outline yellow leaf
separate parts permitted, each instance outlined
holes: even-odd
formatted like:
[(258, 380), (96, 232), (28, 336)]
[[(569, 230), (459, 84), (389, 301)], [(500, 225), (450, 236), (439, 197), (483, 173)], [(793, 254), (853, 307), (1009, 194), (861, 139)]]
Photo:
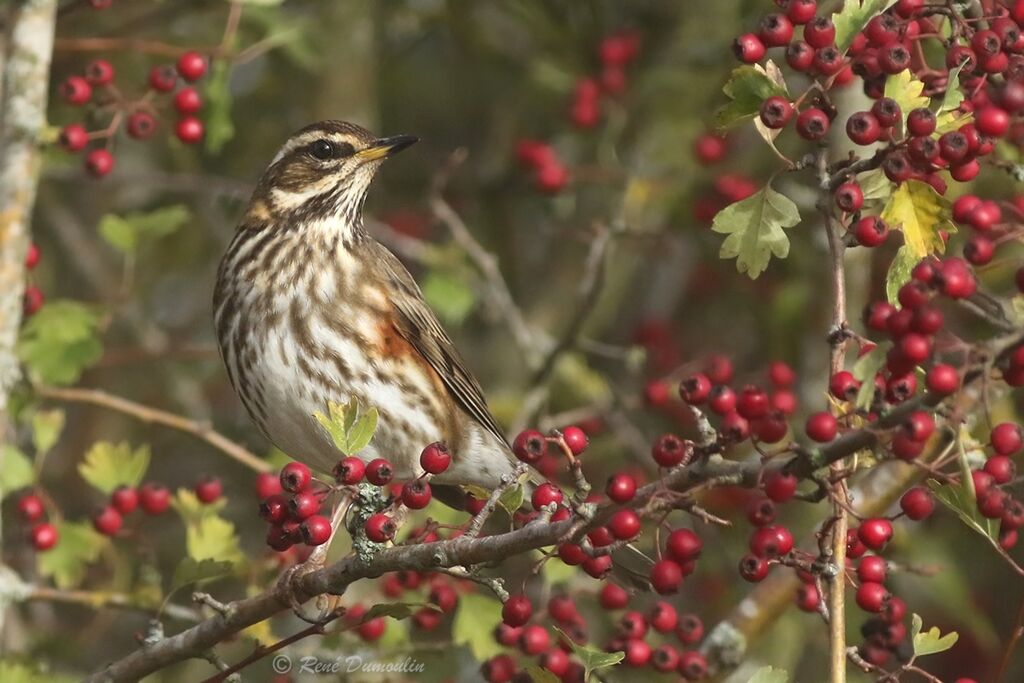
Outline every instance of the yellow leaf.
[(891, 76), (886, 81), (884, 95), (894, 100), (899, 104), (905, 118), (913, 109), (930, 106), (930, 98), (923, 95), (924, 83), (914, 77), (908, 69)]
[(957, 231), (951, 220), (951, 208), (948, 200), (940, 195), (929, 184), (919, 181), (911, 180), (902, 184), (895, 190), (882, 212), (881, 217), (893, 228), (903, 231), (905, 244), (913, 256), (922, 258), (931, 254), (944, 252), (945, 245), (939, 233), (943, 230), (951, 233)]

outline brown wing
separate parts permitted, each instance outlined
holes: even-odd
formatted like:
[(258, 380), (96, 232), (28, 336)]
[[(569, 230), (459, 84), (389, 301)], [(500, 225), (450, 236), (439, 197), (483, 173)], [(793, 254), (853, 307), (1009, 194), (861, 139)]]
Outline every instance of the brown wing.
[(383, 268), (393, 293), (391, 300), (396, 310), (398, 331), (428, 362), (441, 378), (446, 388), (462, 409), (487, 429), (502, 443), (507, 443), (504, 435), (489, 410), (482, 389), (474, 376), (468, 369), (453, 343), (424, 299), (420, 289), (407, 269), (391, 252), (381, 245), (371, 241), (375, 262)]

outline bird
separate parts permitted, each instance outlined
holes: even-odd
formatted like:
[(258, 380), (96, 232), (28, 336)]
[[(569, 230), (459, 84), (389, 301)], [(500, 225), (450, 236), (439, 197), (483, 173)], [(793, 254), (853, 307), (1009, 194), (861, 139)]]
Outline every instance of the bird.
[[(427, 302), (412, 275), (397, 257), (369, 233), (363, 221), (363, 204), (370, 185), (385, 160), (419, 141), (412, 135), (378, 137), (359, 125), (337, 120), (325, 120), (308, 126), (292, 135), (279, 149), (259, 181), (218, 268), (213, 303), (216, 338), (229, 380), (255, 424), (284, 453), (316, 470), (328, 473), (341, 457), (353, 455), (366, 462), (383, 457), (391, 463), (396, 480), (410, 480), (422, 474), (419, 452), (430, 443), (444, 442), (453, 456), (449, 468), (431, 479), (436, 491), (448, 487), (448, 497), (468, 485), (492, 491), (516, 475), (517, 461), (486, 402), (484, 392)], [(379, 411), (378, 426), (369, 445), (356, 454), (341, 453), (314, 414), (326, 412), (329, 402), (344, 404), (351, 399)]]

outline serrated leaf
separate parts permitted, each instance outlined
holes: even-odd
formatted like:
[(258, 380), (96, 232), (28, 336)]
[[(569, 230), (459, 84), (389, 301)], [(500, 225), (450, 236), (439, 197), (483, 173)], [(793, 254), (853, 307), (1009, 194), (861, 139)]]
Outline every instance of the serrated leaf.
[(239, 547), (239, 540), (233, 523), (216, 515), (208, 515), (191, 524), (186, 527), (186, 548), (188, 556), (198, 561), (210, 559), (232, 563), (241, 561), (243, 557)]
[(376, 430), (378, 419), (378, 412), (376, 408), (371, 407), (357, 418), (351, 428), (347, 435), (348, 453), (355, 453), (366, 447), (371, 441)]
[(964, 95), (959, 85), (959, 76), (967, 60), (964, 63), (950, 70), (947, 79), (947, 88), (942, 101), (936, 113), (936, 135), (955, 130), (968, 123), (973, 119), (973, 115), (969, 112), (958, 111), (964, 99)]
[(561, 679), (549, 670), (538, 666), (531, 666), (526, 669), (527, 674), (530, 676), (532, 683), (560, 683)]
[(869, 171), (862, 173), (857, 176), (857, 181), (861, 188), (865, 201), (888, 199), (891, 195), (895, 184), (887, 178), (881, 169), (874, 169)]
[(860, 2), (856, 0), (846, 0), (841, 11), (833, 14), (832, 18), (836, 31), (835, 44), (840, 51), (844, 52), (849, 48), (857, 34), (867, 26), (871, 19), (880, 14), (897, 2), (897, 0), (864, 0)]
[(192, 557), (185, 557), (178, 563), (173, 576), (170, 590), (173, 592), (184, 586), (222, 577), (232, 573), (232, 562), (216, 560), (211, 558), (197, 560)]
[(905, 120), (911, 110), (926, 107), (930, 104), (930, 98), (923, 95), (924, 83), (914, 77), (912, 72), (908, 69), (894, 75), (890, 75), (885, 82), (884, 96), (895, 100), (899, 105)]
[(789, 676), (787, 671), (767, 666), (757, 670), (747, 683), (788, 683)]
[(33, 484), (36, 478), (31, 460), (15, 446), (8, 443), (0, 444), (0, 500), (11, 492)]
[(775, 95), (789, 97), (784, 83), (777, 82), (781, 75), (774, 77), (764, 68), (759, 65), (744, 65), (733, 70), (722, 91), (731, 101), (715, 113), (714, 126), (720, 130), (732, 127), (757, 115), (764, 100)]
[(977, 512), (976, 498), (960, 486), (944, 485), (929, 479), (928, 484), (937, 499), (956, 514), (964, 524), (977, 533), (991, 539), (998, 539), (998, 527), (996, 523), (983, 517)]
[(608, 652), (577, 643), (557, 626), (553, 628), (560, 634), (571, 647), (574, 655), (584, 667), (585, 672), (584, 680), (589, 680), (591, 672), (619, 664), (625, 658), (625, 651)]
[(503, 508), (511, 515), (513, 514), (523, 505), (525, 494), (523, 485), (520, 483), (505, 491), (499, 498), (499, 504)]
[(501, 621), (501, 604), (496, 600), (477, 593), (469, 593), (461, 595), (452, 626), (452, 636), (454, 643), (467, 645), (477, 661), (482, 662), (494, 655), (502, 653), (504, 649), (492, 636), (493, 630)]
[(425, 299), (442, 320), (453, 325), (461, 324), (473, 309), (476, 303), (476, 295), (465, 279), (447, 270), (435, 270), (430, 271), (426, 276), (422, 284), (422, 291)]
[(795, 203), (768, 185), (749, 197), (724, 208), (714, 218), (711, 230), (728, 235), (720, 250), (720, 258), (737, 258), (737, 270), (755, 280), (766, 268), (773, 254), (776, 258), (787, 258), (789, 250), (789, 239), (784, 230), (800, 223), (799, 211)]
[(190, 219), (191, 213), (186, 206), (177, 204), (146, 212), (136, 212), (122, 216), (111, 214), (104, 215), (99, 222), (98, 230), (105, 240), (117, 249), (125, 253), (135, 252), (142, 240), (160, 237), (173, 233)]
[(21, 330), (17, 347), (18, 358), (28, 367), (29, 373), (45, 383), (63, 385), (74, 383), (79, 379), (83, 370), (97, 361), (102, 354), (102, 346), (98, 337), (100, 318), (89, 307), (77, 302), (66, 300), (58, 300), (46, 304), (27, 320)]
[(78, 467), (79, 473), (85, 481), (105, 494), (109, 494), (115, 489), (123, 485), (135, 487), (139, 484), (147, 471), (150, 459), (149, 446), (143, 445), (134, 450), (126, 441), (116, 444), (108, 442), (98, 442), (91, 447)]
[(919, 657), (946, 651), (952, 648), (958, 640), (958, 633), (954, 631), (943, 636), (937, 627), (932, 627), (926, 632), (922, 632), (923, 622), (920, 616), (914, 612), (912, 619), (911, 637), (915, 657)]
[(903, 245), (899, 249), (890, 264), (886, 278), (886, 292), (889, 303), (896, 305), (898, 301), (898, 292), (910, 280), (913, 269), (920, 261), (919, 257), (915, 256), (907, 246)]
[(65, 412), (59, 409), (41, 411), (34, 412), (31, 419), (32, 439), (37, 458), (42, 457), (56, 444), (63, 430), (65, 419)]
[(95, 531), (89, 523), (63, 520), (55, 523), (58, 534), (57, 544), (46, 552), (37, 554), (38, 570), (43, 576), (52, 578), (58, 588), (67, 589), (78, 587), (85, 575), (87, 566), (98, 558), (109, 539)]
[(870, 408), (875, 393), (875, 376), (886, 363), (886, 355), (892, 343), (887, 342), (877, 346), (869, 352), (857, 359), (852, 371), (853, 376), (861, 383), (855, 402), (857, 409), (864, 410)]
[(913, 256), (920, 259), (932, 254), (943, 253), (945, 249), (945, 243), (940, 235), (940, 230), (951, 234), (957, 230), (951, 219), (951, 208), (949, 200), (936, 192), (929, 184), (915, 180), (910, 180), (901, 184), (895, 191), (883, 210), (881, 216), (890, 226), (903, 232), (905, 245)]
[(232, 100), (229, 86), (230, 74), (229, 60), (215, 60), (211, 68), (205, 91), (205, 101), (204, 114), (205, 131), (204, 138), (206, 151), (212, 154), (217, 154), (223, 149), (224, 145), (234, 137), (235, 131), (231, 115)]

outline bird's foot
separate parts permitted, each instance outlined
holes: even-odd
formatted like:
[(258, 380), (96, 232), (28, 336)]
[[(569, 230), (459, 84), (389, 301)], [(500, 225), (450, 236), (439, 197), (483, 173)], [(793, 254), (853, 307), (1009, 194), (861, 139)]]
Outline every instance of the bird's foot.
[(332, 532), (328, 541), (316, 547), (305, 561), (286, 569), (277, 580), (277, 587), (283, 600), (299, 618), (311, 623), (321, 623), (334, 607), (330, 603), (338, 596), (317, 595), (317, 615), (313, 618), (304, 610), (300, 584), (302, 577), (325, 567), (330, 546), (336, 535), (348, 508), (348, 502), (344, 501), (333, 510), (331, 521)]

